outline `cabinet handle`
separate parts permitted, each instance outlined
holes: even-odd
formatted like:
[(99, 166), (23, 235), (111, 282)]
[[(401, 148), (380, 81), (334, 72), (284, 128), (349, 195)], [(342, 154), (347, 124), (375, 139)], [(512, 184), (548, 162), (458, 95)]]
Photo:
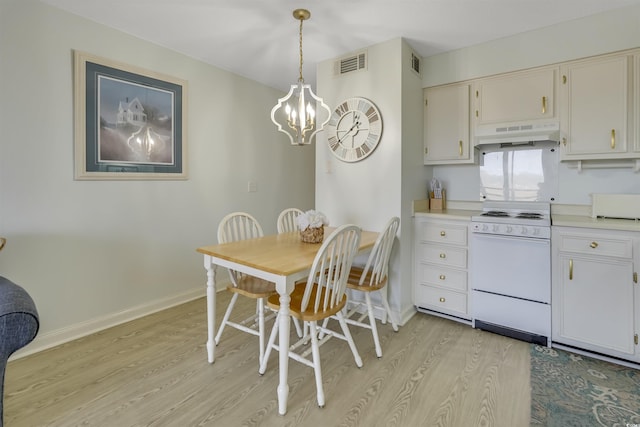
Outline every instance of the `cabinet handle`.
[(639, 273), (635, 272), (633, 274), (633, 279), (634, 283), (636, 283), (637, 285), (638, 281), (638, 274)]
[(547, 98), (548, 97), (544, 96), (542, 98), (542, 114), (544, 114), (546, 113), (547, 105)]
[(476, 119), (478, 116), (479, 118), (479, 113), (477, 109), (475, 112)]
[(447, 300), (443, 297), (440, 297), (439, 300), (439, 301), (443, 303)]
[(616, 142), (615, 141), (615, 129), (612, 129), (611, 132), (611, 139), (610, 146), (611, 144), (611, 149), (615, 149)]
[(445, 235), (446, 237), (446, 233), (444, 230), (440, 232), (440, 236), (444, 237)]
[(459, 140), (459, 155), (462, 156), (463, 154), (463, 141), (461, 140)]
[(479, 92), (477, 89), (475, 93), (476, 98), (480, 97), (479, 96)]
[(563, 146), (565, 146), (565, 148), (567, 144), (567, 140), (566, 137), (563, 137), (562, 140)]
[(445, 278), (445, 275), (440, 275), (439, 278), (441, 280), (445, 280), (446, 276)]
[(443, 259), (446, 258), (446, 254), (444, 253), (442, 253), (438, 256)]
[(567, 82), (567, 77), (568, 76), (564, 75), (562, 77), (563, 84), (566, 84)]
[(569, 261), (569, 280), (573, 280), (573, 261), (571, 258)]
[(594, 249), (598, 247), (598, 243), (594, 241), (590, 243), (590, 247)]

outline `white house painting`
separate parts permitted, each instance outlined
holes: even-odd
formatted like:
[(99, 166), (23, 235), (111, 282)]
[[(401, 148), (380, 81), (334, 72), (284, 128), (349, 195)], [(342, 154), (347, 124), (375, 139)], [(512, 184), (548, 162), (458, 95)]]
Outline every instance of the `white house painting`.
[(147, 118), (140, 100), (136, 96), (132, 101), (128, 102), (128, 98), (124, 101), (120, 101), (116, 121), (116, 126), (126, 124), (131, 124), (139, 126), (142, 126), (146, 124)]
[(102, 163), (131, 164), (172, 165), (175, 163), (173, 110), (174, 106), (174, 94), (169, 91), (107, 76), (100, 75), (98, 79), (98, 115), (100, 119), (98, 138), (97, 160)]

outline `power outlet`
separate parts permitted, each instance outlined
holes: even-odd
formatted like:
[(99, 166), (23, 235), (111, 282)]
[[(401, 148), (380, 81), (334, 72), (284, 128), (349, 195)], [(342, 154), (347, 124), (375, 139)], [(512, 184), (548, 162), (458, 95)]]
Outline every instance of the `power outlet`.
[(250, 192), (257, 192), (257, 183), (254, 181), (248, 181), (247, 191)]

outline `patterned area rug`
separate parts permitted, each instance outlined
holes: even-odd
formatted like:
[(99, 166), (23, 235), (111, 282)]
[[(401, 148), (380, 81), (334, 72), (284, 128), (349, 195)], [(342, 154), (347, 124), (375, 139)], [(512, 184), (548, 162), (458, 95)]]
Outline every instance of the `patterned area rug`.
[(531, 426), (604, 426), (608, 427), (619, 426), (640, 426), (640, 370), (626, 367), (559, 350), (535, 345), (531, 345), (531, 385), (532, 389)]

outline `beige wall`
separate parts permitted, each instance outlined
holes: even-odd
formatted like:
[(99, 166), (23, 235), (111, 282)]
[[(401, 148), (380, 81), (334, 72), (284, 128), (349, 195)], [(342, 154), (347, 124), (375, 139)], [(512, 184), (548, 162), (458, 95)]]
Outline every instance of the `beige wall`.
[[(41, 317), (41, 329), (36, 341), (27, 348), (34, 350), (203, 294), (206, 280), (202, 257), (194, 250), (199, 246), (215, 243), (217, 222), (228, 212), (242, 209), (255, 215), (267, 233), (276, 231), (275, 223), (279, 210), (293, 205), (304, 209), (314, 208), (314, 147), (292, 147), (270, 121), (270, 110), (282, 93), (128, 35), (31, 0), (1, 0), (0, 9), (0, 232), (9, 242), (0, 255), (0, 273), (26, 288), (35, 300)], [(189, 179), (185, 181), (74, 181), (73, 176), (73, 96), (72, 53), (74, 49), (188, 80), (187, 132)], [(247, 193), (248, 180), (257, 182), (258, 192)]]
[(421, 79), (409, 69), (410, 51), (404, 40), (398, 38), (366, 48), (368, 60), (367, 70), (341, 76), (334, 76), (334, 60), (323, 61), (318, 67), (318, 91), (332, 110), (344, 99), (352, 97), (365, 97), (377, 105), (383, 120), (383, 130), (381, 139), (375, 151), (363, 160), (353, 163), (346, 163), (339, 160), (329, 151), (325, 134), (319, 138), (316, 147), (316, 207), (326, 213), (334, 223), (353, 222), (368, 230), (380, 230), (393, 215), (401, 218), (400, 239), (395, 247), (390, 267), (390, 306), (405, 319), (415, 312), (412, 300), (411, 283), (412, 223), (411, 200), (425, 198), (426, 176), (429, 172), (422, 164), (422, 146)]

